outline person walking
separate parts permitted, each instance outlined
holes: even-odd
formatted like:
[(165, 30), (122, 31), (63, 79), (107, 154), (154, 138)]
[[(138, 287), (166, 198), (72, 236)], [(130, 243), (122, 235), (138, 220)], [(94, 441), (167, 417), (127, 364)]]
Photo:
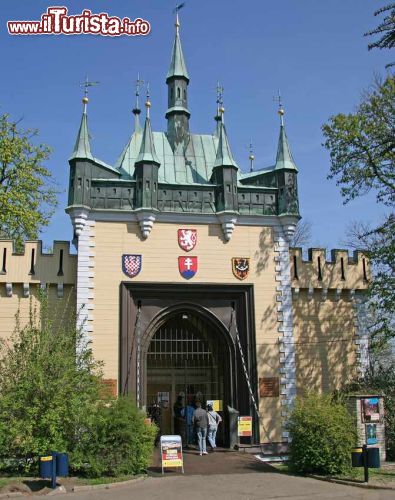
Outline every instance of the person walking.
[(215, 411), (213, 409), (212, 405), (207, 405), (208, 428), (208, 440), (211, 446), (213, 452), (215, 450), (216, 446), (216, 435), (218, 427), (219, 424), (222, 420), (221, 416)]
[(207, 455), (206, 444), (207, 433), (208, 425), (208, 418), (207, 413), (201, 406), (201, 402), (196, 400), (196, 409), (193, 415), (193, 423), (195, 427), (197, 432), (199, 449), (200, 455)]

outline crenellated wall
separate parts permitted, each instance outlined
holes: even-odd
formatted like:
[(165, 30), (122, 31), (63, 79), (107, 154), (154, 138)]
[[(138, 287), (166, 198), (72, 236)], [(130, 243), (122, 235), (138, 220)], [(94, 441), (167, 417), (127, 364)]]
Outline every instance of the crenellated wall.
[(302, 249), (293, 247), (290, 251), (295, 345), (296, 357), (297, 389), (299, 393), (307, 388), (324, 391), (330, 391), (338, 388), (357, 374), (358, 370), (362, 370), (368, 361), (367, 349), (368, 343), (366, 328), (366, 293), (371, 275), (368, 259), (362, 252), (358, 251), (350, 258), (347, 250), (331, 250), (331, 261), (326, 261), (326, 249), (309, 249), (307, 262), (302, 259)]
[(77, 256), (70, 253), (70, 242), (55, 241), (52, 253), (42, 253), (42, 241), (26, 241), (22, 253), (14, 253), (14, 246), (12, 240), (0, 240), (0, 338), (6, 338), (12, 333), (15, 327), (15, 316), (18, 311), (22, 326), (29, 317), (30, 310), (35, 308), (38, 303), (38, 292), (40, 287), (47, 287), (49, 303), (55, 319), (61, 319), (65, 314), (74, 313), (75, 309), (75, 288), (77, 276)]

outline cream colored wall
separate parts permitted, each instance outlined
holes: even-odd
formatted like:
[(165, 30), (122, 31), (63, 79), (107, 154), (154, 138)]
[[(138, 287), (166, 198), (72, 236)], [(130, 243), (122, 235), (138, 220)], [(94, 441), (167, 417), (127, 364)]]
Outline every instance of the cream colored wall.
[[(199, 224), (183, 225), (156, 222), (148, 239), (141, 241), (138, 223), (112, 222), (95, 222), (95, 265), (94, 292), (93, 347), (95, 356), (105, 362), (105, 378), (118, 379), (119, 319), (120, 321), (119, 289), (121, 281), (145, 282), (156, 281), (188, 284), (197, 283), (254, 284), (257, 355), (259, 377), (279, 376), (279, 359), (275, 269), (272, 234), (271, 228), (237, 226), (229, 242), (224, 243), (220, 226)], [(198, 273), (190, 280), (183, 279), (178, 270), (178, 256), (188, 255), (178, 247), (177, 236), (177, 229), (185, 227), (195, 228), (198, 232), (197, 246), (189, 255), (198, 256)], [(260, 402), (260, 408), (266, 433), (262, 433), (261, 440), (266, 441), (270, 440), (281, 441), (281, 413), (280, 398), (263, 398)], [(126, 253), (143, 254), (142, 271), (132, 280), (122, 273), (121, 256)], [(251, 270), (247, 279), (241, 282), (232, 274), (231, 261), (232, 257), (250, 257)]]
[(327, 299), (323, 302), (321, 293), (317, 289), (310, 298), (306, 290), (299, 293), (297, 298), (293, 300), (294, 332), (296, 347), (296, 362), (297, 388), (298, 394), (302, 394), (305, 390), (330, 391), (340, 388), (343, 383), (349, 381), (351, 377), (356, 375), (356, 361), (354, 308), (351, 300), (344, 294), (340, 300), (336, 300), (334, 291), (328, 293)]
[[(55, 320), (60, 322), (66, 316), (74, 315), (75, 309), (76, 255), (70, 255), (69, 242), (55, 242), (52, 254), (42, 254), (41, 241), (29, 241), (25, 243), (23, 254), (13, 254), (13, 243), (9, 240), (0, 240), (0, 339), (8, 338), (15, 328), (15, 319), (18, 312), (21, 326), (23, 327), (29, 319), (31, 311), (36, 311), (38, 304), (38, 288), (41, 283), (49, 285), (49, 304)], [(63, 250), (63, 275), (58, 277), (60, 250)], [(30, 275), (32, 248), (34, 251), (35, 275)], [(57, 283), (63, 283), (63, 298), (57, 298)], [(6, 291), (6, 283), (12, 284), (12, 296), (8, 297)], [(29, 297), (24, 297), (23, 288), (24, 283), (29, 285)], [(6, 249), (6, 273), (2, 272), (4, 249)]]

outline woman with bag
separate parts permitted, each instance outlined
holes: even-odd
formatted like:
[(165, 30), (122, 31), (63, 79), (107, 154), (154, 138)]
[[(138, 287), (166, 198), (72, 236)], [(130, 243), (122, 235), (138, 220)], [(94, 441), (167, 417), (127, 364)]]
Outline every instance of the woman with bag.
[(215, 411), (213, 409), (212, 405), (208, 404), (207, 406), (208, 428), (208, 440), (211, 446), (213, 452), (215, 450), (216, 446), (216, 435), (218, 427), (219, 424), (222, 420), (221, 416)]

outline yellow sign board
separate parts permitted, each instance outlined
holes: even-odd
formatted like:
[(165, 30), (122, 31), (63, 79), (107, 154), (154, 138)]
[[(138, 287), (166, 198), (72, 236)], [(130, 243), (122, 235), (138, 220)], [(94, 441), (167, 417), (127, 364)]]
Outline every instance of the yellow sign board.
[(211, 405), (214, 411), (222, 411), (223, 409), (223, 404), (222, 400), (207, 400), (207, 405)]
[(44, 456), (46, 457), (42, 457), (39, 459), (43, 462), (48, 461), (52, 461), (53, 459), (53, 457), (51, 456)]
[(252, 417), (248, 416), (242, 416), (238, 418), (238, 436), (241, 437), (248, 437), (252, 436)]

